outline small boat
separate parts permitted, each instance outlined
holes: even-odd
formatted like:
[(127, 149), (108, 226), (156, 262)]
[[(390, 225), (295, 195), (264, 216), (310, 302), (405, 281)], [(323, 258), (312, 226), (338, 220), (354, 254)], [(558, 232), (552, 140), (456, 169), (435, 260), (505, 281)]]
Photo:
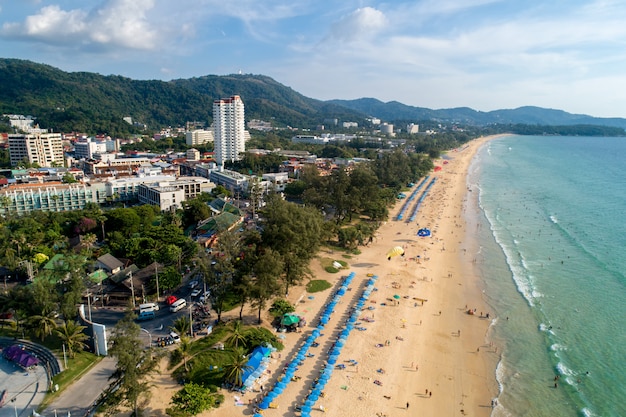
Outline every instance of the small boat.
[(0, 408), (2, 408), (5, 404), (6, 399), (7, 395), (7, 390), (3, 390), (1, 394), (0, 395)]

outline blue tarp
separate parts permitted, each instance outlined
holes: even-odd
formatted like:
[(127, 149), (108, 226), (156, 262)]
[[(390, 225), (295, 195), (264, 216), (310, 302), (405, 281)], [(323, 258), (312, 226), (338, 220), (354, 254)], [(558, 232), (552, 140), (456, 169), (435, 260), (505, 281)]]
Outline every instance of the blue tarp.
[(268, 357), (271, 353), (271, 349), (267, 347), (263, 346), (259, 346), (251, 353), (246, 365), (250, 367), (243, 371), (242, 381), (247, 381), (248, 377), (254, 373), (261, 365), (264, 358)]

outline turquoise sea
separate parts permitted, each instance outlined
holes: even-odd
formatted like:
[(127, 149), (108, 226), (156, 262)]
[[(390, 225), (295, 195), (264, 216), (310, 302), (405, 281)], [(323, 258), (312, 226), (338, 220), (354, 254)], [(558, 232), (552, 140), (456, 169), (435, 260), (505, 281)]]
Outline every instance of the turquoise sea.
[(555, 137), (508, 136), (490, 141), (479, 150), (472, 164), (468, 178), (469, 196), (467, 213), (475, 213), (468, 229), (476, 239), (475, 264), (478, 273), (484, 277), (484, 296), (497, 315), (487, 336), (502, 353), (496, 373), (500, 391), (492, 416), (626, 416), (626, 200), (626, 138)]

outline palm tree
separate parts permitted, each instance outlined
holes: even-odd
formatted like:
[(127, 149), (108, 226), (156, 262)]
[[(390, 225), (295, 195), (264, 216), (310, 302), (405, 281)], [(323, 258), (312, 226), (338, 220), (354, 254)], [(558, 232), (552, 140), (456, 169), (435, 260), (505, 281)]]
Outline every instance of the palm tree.
[(181, 336), (181, 339), (179, 345), (177, 349), (181, 355), (183, 360), (184, 364), (185, 371), (188, 371), (188, 364), (187, 360), (189, 355), (191, 351), (191, 342), (189, 338), (185, 336)]
[(233, 347), (236, 349), (240, 347), (245, 347), (246, 341), (246, 332), (243, 328), (242, 321), (240, 320), (235, 320), (232, 325), (231, 334), (226, 338), (225, 342), (228, 346)]
[(191, 334), (191, 326), (190, 319), (186, 316), (182, 316), (174, 321), (173, 325), (169, 328), (172, 330), (176, 332), (180, 335), (182, 336), (187, 334)]
[(38, 315), (31, 316), (28, 320), (29, 325), (33, 328), (34, 333), (42, 342), (48, 336), (52, 334), (53, 330), (57, 328), (57, 325), (55, 320), (54, 313), (50, 312), (42, 312), (42, 314)]
[(250, 365), (247, 365), (248, 359), (244, 354), (244, 350), (241, 348), (234, 348), (232, 351), (231, 362), (225, 366), (225, 377), (226, 381), (230, 383), (236, 387), (241, 387), (243, 384), (242, 377), (244, 372), (252, 368)]
[(82, 332), (87, 327), (78, 324), (76, 321), (67, 321), (54, 331), (68, 348), (69, 356), (73, 358), (77, 350), (86, 348), (88, 346), (84, 342), (90, 337)]

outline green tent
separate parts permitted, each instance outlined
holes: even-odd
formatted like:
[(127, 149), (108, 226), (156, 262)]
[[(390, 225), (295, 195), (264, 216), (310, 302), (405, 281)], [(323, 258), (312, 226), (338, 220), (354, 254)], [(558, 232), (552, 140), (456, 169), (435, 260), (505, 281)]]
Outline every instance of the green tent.
[(290, 326), (296, 324), (300, 321), (300, 319), (297, 315), (291, 314), (285, 314), (282, 319), (281, 324), (286, 326)]

